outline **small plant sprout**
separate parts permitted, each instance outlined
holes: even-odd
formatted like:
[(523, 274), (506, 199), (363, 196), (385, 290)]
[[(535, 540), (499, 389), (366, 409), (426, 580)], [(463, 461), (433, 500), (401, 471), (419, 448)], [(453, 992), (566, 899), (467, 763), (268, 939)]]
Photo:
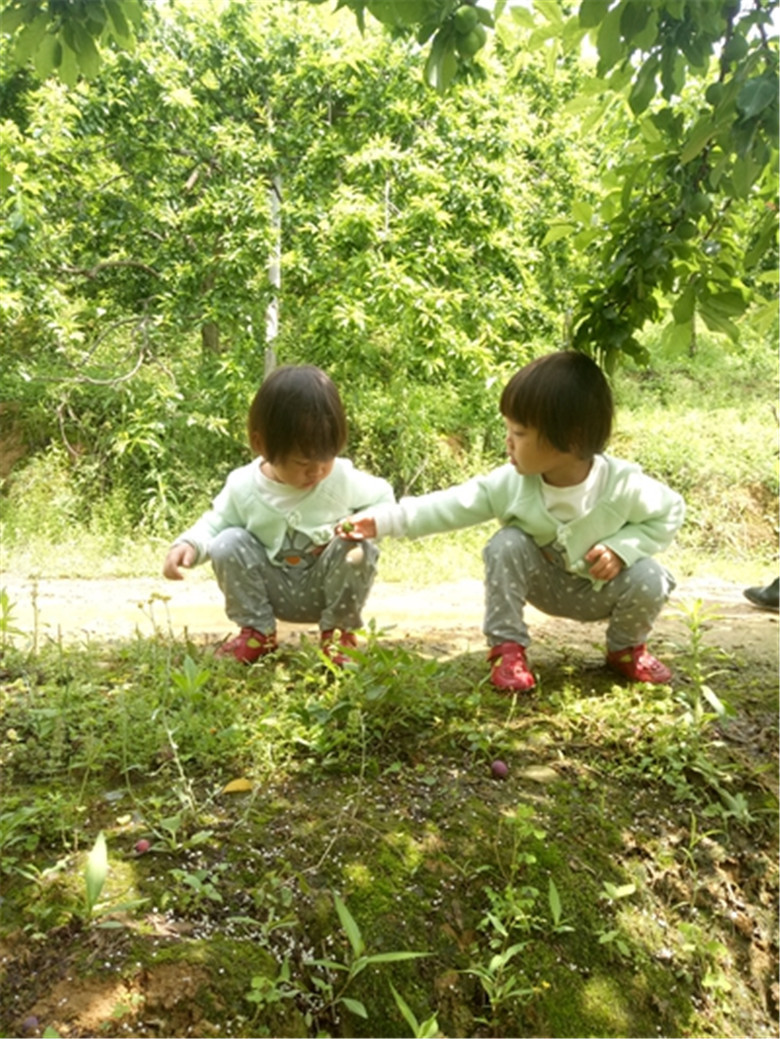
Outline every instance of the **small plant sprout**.
[(180, 670), (171, 672), (171, 682), (184, 694), (190, 696), (196, 694), (202, 689), (209, 679), (211, 674), (209, 670), (202, 667), (187, 654)]
[(101, 830), (92, 848), (88, 854), (85, 869), (85, 885), (86, 917), (90, 919), (99, 898), (105, 882), (108, 870), (107, 846), (104, 834)]
[(352, 981), (367, 967), (375, 965), (425, 957), (428, 953), (408, 951), (394, 951), (383, 953), (367, 954), (365, 943), (358, 925), (342, 899), (334, 893), (334, 903), (343, 930), (348, 940), (351, 952), (344, 963), (330, 959), (316, 959), (308, 961), (312, 966), (324, 968), (328, 972), (342, 972), (345, 976), (342, 984), (336, 988), (330, 979), (314, 979), (316, 983), (328, 1000), (325, 1009), (341, 1004), (352, 1013), (367, 1020), (368, 1014), (362, 1001), (345, 996), (345, 992)]
[(0, 591), (0, 652), (4, 653), (10, 644), (14, 637), (19, 636), (23, 634), (22, 630), (17, 627), (14, 622), (15, 607), (10, 598), (6, 589), (2, 588)]
[(684, 720), (695, 733), (701, 733), (711, 722), (734, 716), (734, 710), (717, 696), (709, 684), (712, 678), (724, 672), (722, 668), (709, 668), (708, 661), (716, 652), (723, 657), (723, 652), (713, 650), (704, 643), (704, 633), (708, 626), (722, 619), (722, 615), (715, 610), (705, 607), (701, 599), (697, 599), (691, 603), (684, 603), (678, 611), (685, 623), (689, 633), (688, 672), (693, 689), (681, 700), (684, 707)]
[(559, 934), (571, 932), (575, 929), (565, 922), (561, 900), (557, 887), (551, 875), (548, 882), (548, 900), (553, 926), (554, 933)]
[(413, 1039), (434, 1039), (441, 1033), (435, 1013), (420, 1023), (411, 1009), (390, 981), (390, 988), (397, 1006), (410, 1028)]

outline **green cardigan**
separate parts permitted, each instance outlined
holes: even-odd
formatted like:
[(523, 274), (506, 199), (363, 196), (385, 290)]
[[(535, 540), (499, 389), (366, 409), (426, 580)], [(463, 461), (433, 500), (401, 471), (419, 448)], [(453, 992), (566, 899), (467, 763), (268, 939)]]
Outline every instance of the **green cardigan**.
[(606, 456), (607, 478), (602, 496), (590, 511), (567, 523), (560, 522), (545, 508), (542, 492), (542, 479), (539, 475), (521, 476), (510, 463), (454, 487), (420, 496), (403, 498), (398, 504), (367, 511), (377, 522), (377, 536), (393, 535), (414, 538), (439, 532), (449, 531), (495, 519), (505, 526), (516, 526), (531, 536), (540, 547), (551, 545), (562, 552), (569, 570), (592, 580), (584, 555), (597, 543), (610, 547), (628, 567), (641, 558), (658, 553), (669, 545), (683, 521), (685, 508), (682, 497), (666, 485), (644, 474), (637, 464)]
[(325, 545), (333, 538), (335, 524), (358, 511), (383, 503), (391, 503), (395, 500), (392, 488), (387, 481), (357, 469), (348, 459), (337, 458), (330, 474), (296, 502), (295, 507), (282, 513), (264, 498), (259, 477), (261, 459), (257, 458), (252, 462), (230, 472), (224, 486), (214, 500), (211, 509), (202, 514), (195, 524), (177, 538), (177, 543), (186, 542), (195, 547), (198, 553), (196, 565), (208, 559), (208, 546), (213, 537), (228, 527), (243, 527), (262, 543), (273, 562), (281, 548), (288, 530), (301, 531), (316, 545)]

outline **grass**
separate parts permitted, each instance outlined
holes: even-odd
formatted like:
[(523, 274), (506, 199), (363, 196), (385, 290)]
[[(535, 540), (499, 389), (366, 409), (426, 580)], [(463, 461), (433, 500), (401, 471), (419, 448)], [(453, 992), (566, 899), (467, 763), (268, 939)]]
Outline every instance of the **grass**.
[[(0, 1025), (10, 1036), (31, 1016), (56, 1034), (163, 1035), (407, 1035), (411, 1018), (430, 1035), (772, 1035), (776, 1024), (771, 987), (777, 885), (776, 802), (770, 781), (777, 736), (777, 676), (768, 664), (745, 670), (701, 641), (706, 618), (693, 612), (673, 661), (681, 678), (674, 688), (622, 687), (552, 646), (537, 694), (521, 700), (499, 698), (486, 689), (483, 653), (438, 658), (372, 631), (347, 672), (334, 674), (311, 645), (245, 670), (164, 633), (114, 646), (67, 647), (49, 642), (33, 657), (5, 602), (0, 741), (4, 778), (1, 844), (6, 952)], [(106, 883), (86, 897), (87, 856), (101, 833), (107, 846)], [(489, 764), (498, 757), (509, 765), (506, 781), (494, 779)], [(102, 993), (103, 1017), (95, 1030), (96, 993)]]

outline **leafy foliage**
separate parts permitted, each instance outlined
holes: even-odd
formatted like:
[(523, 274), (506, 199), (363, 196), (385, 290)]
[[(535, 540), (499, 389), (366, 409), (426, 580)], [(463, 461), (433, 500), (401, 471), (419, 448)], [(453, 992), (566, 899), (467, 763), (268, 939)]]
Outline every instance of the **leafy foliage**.
[[(0, 284), (3, 390), (30, 451), (68, 459), (75, 515), (101, 508), (154, 530), (173, 522), (185, 503), (204, 503), (228, 466), (244, 460), (244, 410), (265, 369), (267, 347), (282, 361), (311, 361), (326, 368), (342, 389), (351, 419), (351, 452), (358, 462), (389, 475), (399, 492), (427, 490), (494, 462), (502, 451), (494, 404), (505, 376), (532, 355), (567, 343), (600, 356), (611, 369), (624, 357), (646, 363), (651, 348), (697, 352), (704, 331), (718, 337), (769, 336), (776, 320), (775, 47), (763, 1), (734, 10), (725, 3), (587, 3), (570, 14), (558, 5), (495, 7), (495, 18), (470, 4), (384, 0), (332, 13), (323, 5), (238, 4), (169, 10), (122, 0), (47, 5), (10, 3), (3, 23), (0, 138), (3, 280)], [(88, 17), (102, 63), (70, 87), (44, 72), (29, 28), (52, 36)], [(457, 58), (453, 76), (428, 73), (440, 90), (426, 89), (424, 71), (435, 50)], [(488, 35), (476, 53), (463, 56), (456, 47), (476, 19)], [(120, 10), (134, 40), (113, 33)], [(277, 260), (282, 272), (280, 287), (268, 275)], [(268, 320), (274, 306), (280, 318), (275, 338)]]
[(36, 73), (42, 80), (55, 71), (63, 83), (74, 87), (81, 75), (91, 80), (97, 75), (101, 64), (100, 49), (111, 41), (126, 49), (132, 49), (135, 43), (135, 34), (141, 20), (141, 0), (8, 0), (0, 14), (2, 32), (14, 35), (13, 60), (21, 66), (31, 59)]

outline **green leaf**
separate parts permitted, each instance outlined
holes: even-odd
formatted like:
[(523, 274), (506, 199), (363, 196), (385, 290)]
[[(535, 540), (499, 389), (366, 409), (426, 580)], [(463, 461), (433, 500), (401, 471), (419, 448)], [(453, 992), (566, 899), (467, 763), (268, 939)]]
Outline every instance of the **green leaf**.
[(743, 313), (747, 305), (745, 298), (739, 290), (730, 290), (713, 294), (706, 301), (708, 306), (712, 309), (726, 316), (737, 316)]
[(747, 198), (753, 185), (763, 172), (764, 167), (753, 159), (750, 155), (738, 157), (735, 162), (729, 179), (735, 196), (739, 198)]
[(610, 899), (615, 900), (627, 897), (634, 894), (636, 890), (635, 885), (631, 883), (617, 886), (611, 883), (604, 881), (603, 886), (604, 890)]
[(548, 900), (553, 921), (556, 925), (560, 922), (562, 911), (562, 907), (560, 897), (552, 876), (550, 876), (548, 882)]
[(24, 64), (33, 54), (41, 41), (49, 22), (49, 12), (45, 10), (37, 14), (35, 18), (22, 29), (17, 37), (13, 52), (14, 60), (17, 64)]
[(711, 117), (707, 115), (700, 118), (693, 128), (680, 155), (680, 160), (684, 165), (699, 155), (717, 129)]
[(74, 48), (79, 66), (84, 76), (88, 79), (95, 79), (100, 69), (101, 59), (92, 37), (85, 27), (78, 23), (74, 23)]
[(0, 31), (7, 35), (12, 35), (21, 24), (26, 21), (30, 9), (21, 2), (15, 6), (9, 5), (4, 8), (0, 14)]
[(556, 3), (552, 4), (548, 3), (537, 4), (536, 9), (549, 24), (556, 33), (559, 32), (563, 25), (563, 15), (560, 6)]
[(672, 308), (672, 311), (675, 324), (680, 325), (686, 324), (690, 322), (693, 316), (695, 308), (695, 288), (693, 284), (689, 284), (675, 302)]
[(365, 1019), (367, 1019), (368, 1015), (365, 1007), (362, 1002), (348, 997), (341, 997), (340, 1002), (352, 1013)]
[(656, 89), (656, 74), (659, 63), (657, 57), (652, 56), (645, 61), (640, 69), (629, 95), (629, 104), (635, 116), (645, 111), (655, 95)]
[(658, 8), (654, 6), (651, 10), (645, 26), (637, 32), (633, 39), (633, 47), (639, 50), (648, 51), (656, 41), (658, 34)]
[(430, 49), (424, 72), (424, 79), (427, 84), (441, 93), (445, 92), (457, 72), (458, 61), (455, 49), (455, 39), (450, 27), (446, 26), (437, 32)]
[(396, 1003), (400, 1011), (410, 1028), (413, 1035), (417, 1034), (419, 1030), (419, 1025), (415, 1015), (407, 1004), (395, 988), (391, 981), (389, 982), (390, 988)]
[(105, 4), (111, 23), (113, 30), (112, 34), (120, 44), (124, 44), (128, 42), (132, 39), (132, 34), (124, 14), (120, 0), (105, 0)]
[(620, 9), (616, 8), (608, 13), (604, 18), (599, 29), (597, 37), (597, 48), (599, 56), (598, 69), (599, 75), (603, 75), (617, 64), (624, 55), (625, 51), (624, 45), (620, 37), (619, 25), (620, 15)]
[(739, 331), (732, 321), (731, 321), (721, 313), (713, 309), (705, 302), (700, 305), (700, 313), (705, 323), (710, 330), (726, 335), (733, 342), (738, 342), (739, 338)]
[(429, 955), (428, 953), (407, 951), (395, 951), (391, 952), (373, 954), (366, 957), (367, 964), (397, 962), (419, 958), (423, 958)]
[(580, 4), (578, 15), (580, 25), (584, 28), (592, 28), (598, 25), (603, 20), (607, 13), (610, 0), (583, 0)]
[[(677, 51), (665, 50), (662, 57), (661, 70), (662, 93), (667, 102), (677, 95), (681, 94), (685, 83), (686, 75), (686, 64), (684, 56)], [(670, 111), (668, 116), (673, 117)]]
[(78, 81), (79, 72), (77, 58), (75, 52), (68, 46), (63, 43), (61, 60), (58, 68), (58, 72), (61, 80), (69, 87), (73, 88)]
[(35, 53), (33, 63), (36, 73), (41, 79), (45, 79), (52, 71), (60, 65), (62, 57), (62, 46), (57, 36), (53, 34), (47, 33)]
[(102, 830), (98, 835), (94, 844), (87, 857), (85, 872), (85, 881), (87, 910), (89, 916), (92, 912), (99, 898), (108, 872), (108, 861), (106, 840)]
[(675, 353), (684, 351), (690, 348), (693, 329), (692, 321), (680, 324), (673, 322), (669, 323), (664, 330), (663, 337), (665, 346)]
[(622, 4), (620, 16), (620, 30), (622, 35), (627, 42), (631, 43), (635, 36), (645, 28), (649, 17), (649, 6), (645, 3), (635, 3), (630, 2)]
[(535, 29), (536, 23), (532, 14), (527, 8), (514, 5), (510, 8), (509, 15), (514, 23), (524, 29)]
[(365, 944), (358, 926), (348, 909), (346, 905), (338, 895), (334, 893), (334, 901), (340, 921), (349, 941), (355, 956), (361, 956), (365, 949)]
[(571, 236), (576, 230), (576, 225), (569, 223), (560, 223), (550, 226), (542, 241), (542, 247)]
[(728, 710), (726, 706), (708, 685), (702, 685), (701, 692), (703, 697), (713, 709), (719, 717), (723, 718), (728, 714)]
[(739, 92), (736, 102), (737, 107), (745, 117), (750, 118), (754, 117), (764, 110), (767, 106), (777, 99), (778, 93), (777, 76), (768, 73), (763, 76), (748, 80)]

